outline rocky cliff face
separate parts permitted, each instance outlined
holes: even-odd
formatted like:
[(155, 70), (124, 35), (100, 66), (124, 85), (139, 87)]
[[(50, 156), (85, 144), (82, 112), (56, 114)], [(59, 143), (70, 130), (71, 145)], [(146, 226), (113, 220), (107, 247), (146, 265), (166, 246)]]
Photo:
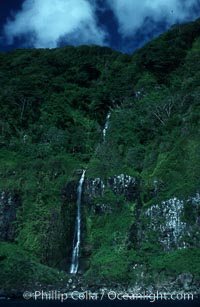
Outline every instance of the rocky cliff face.
[(0, 240), (9, 241), (14, 241), (16, 233), (16, 228), (14, 224), (14, 223), (16, 219), (17, 210), (20, 205), (20, 198), (18, 194), (4, 191), (1, 191), (0, 194)]
[(122, 195), (125, 199), (126, 200), (130, 201), (136, 199), (137, 193), (138, 183), (135, 178), (125, 174), (119, 174), (121, 175), (117, 175), (110, 177), (109, 177), (105, 180), (100, 179), (102, 178), (97, 178), (91, 179), (87, 178), (85, 181), (84, 190), (84, 198), (86, 202), (93, 203), (94, 199), (99, 197), (103, 197), (106, 189), (110, 188), (114, 194), (120, 196)]
[[(176, 198), (170, 199), (159, 204), (151, 206), (144, 214), (150, 218), (147, 228), (158, 234), (159, 240), (164, 250), (168, 251), (169, 250), (180, 248), (185, 248), (190, 246), (189, 241), (193, 240), (193, 230), (195, 226), (198, 226), (199, 222), (199, 213), (200, 197), (198, 193), (196, 197), (192, 197), (186, 200), (180, 200)], [(189, 203), (191, 207), (191, 214), (194, 214), (192, 223), (188, 221), (184, 218), (186, 208)]]
[[(200, 195), (179, 199), (175, 197), (147, 207), (141, 202), (140, 187), (139, 182), (134, 178), (124, 174), (120, 174), (104, 179), (98, 178), (92, 179), (87, 177), (84, 187), (84, 206), (87, 217), (83, 223), (87, 223), (87, 218), (89, 232), (84, 234), (89, 236), (92, 230), (92, 235), (89, 242), (91, 245), (90, 253), (84, 256), (91, 262), (87, 269), (95, 270), (101, 263), (97, 255), (104, 257), (102, 261), (102, 271), (107, 265), (107, 258), (101, 254), (101, 248), (102, 244), (108, 244), (108, 249), (112, 250), (112, 255), (108, 253), (108, 259), (115, 259), (120, 263), (121, 257), (129, 258), (129, 262), (126, 273), (129, 278), (131, 286), (141, 289), (147, 289), (167, 291), (178, 291), (181, 289), (189, 290), (197, 292), (199, 282), (191, 263), (188, 259), (188, 254), (193, 253), (195, 258), (196, 248), (200, 248), (200, 234), (199, 230), (200, 218)], [(98, 273), (96, 275), (107, 274), (106, 268), (104, 273)], [(120, 236), (120, 239), (116, 241), (116, 234)], [(107, 234), (106, 229), (113, 233)], [(107, 195), (108, 190), (113, 192), (112, 193)], [(83, 251), (85, 247), (83, 241), (82, 247)], [(111, 239), (104, 237), (108, 234)], [(107, 226), (107, 221), (109, 221), (110, 227)], [(120, 215), (121, 219), (117, 220)], [(156, 193), (160, 193), (157, 189)], [(110, 240), (109, 243), (104, 243)], [(177, 268), (177, 261), (179, 265)], [(123, 215), (125, 216), (124, 222)], [(116, 255), (113, 254), (117, 251)]]
[(87, 178), (84, 187), (84, 199), (86, 204), (95, 206), (95, 213), (99, 214), (107, 212), (112, 210), (109, 201), (106, 203), (99, 203), (99, 200), (104, 197), (106, 189), (111, 189), (116, 196), (122, 196), (126, 202), (127, 201), (137, 202), (135, 213), (135, 221), (131, 228), (132, 236), (132, 241), (141, 243), (143, 241), (149, 241), (149, 234), (153, 235), (165, 252), (175, 249), (190, 247), (192, 245), (196, 245), (198, 241), (199, 231), (197, 230), (200, 223), (200, 195), (197, 193), (195, 197), (189, 197), (185, 200), (181, 200), (175, 197), (157, 204), (153, 205), (147, 209), (139, 205), (139, 185), (136, 179), (130, 176), (124, 174), (120, 174), (103, 180), (100, 178), (91, 179)]
[(132, 241), (135, 247), (139, 247), (143, 242), (151, 242), (160, 246), (164, 251), (168, 251), (185, 248), (193, 246), (199, 246), (199, 241), (200, 235), (198, 227), (199, 227), (199, 218), (200, 198), (198, 193), (195, 197), (190, 197), (184, 201), (177, 198), (173, 198), (152, 206), (145, 210), (145, 208), (140, 208), (137, 213), (137, 218), (135, 212), (135, 221), (132, 227)]

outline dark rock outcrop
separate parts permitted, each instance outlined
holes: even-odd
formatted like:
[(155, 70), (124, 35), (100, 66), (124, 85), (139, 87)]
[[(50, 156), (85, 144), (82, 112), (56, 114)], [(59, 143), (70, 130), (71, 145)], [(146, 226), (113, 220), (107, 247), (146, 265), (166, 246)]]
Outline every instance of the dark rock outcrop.
[(16, 219), (17, 210), (21, 203), (19, 194), (18, 193), (14, 193), (3, 191), (1, 192), (0, 193), (0, 239), (4, 241), (14, 241), (16, 234), (16, 227), (14, 223)]
[(135, 178), (128, 175), (122, 174), (111, 177), (109, 177), (107, 181), (107, 186), (109, 186), (116, 195), (124, 195), (124, 198), (129, 201), (135, 200), (137, 196), (137, 182)]
[(191, 285), (193, 280), (193, 275), (190, 273), (183, 273), (179, 275), (177, 279), (177, 280), (180, 284), (181, 287), (185, 290), (190, 290)]
[(77, 194), (77, 182), (73, 181), (71, 181), (67, 183), (63, 188), (61, 192), (63, 200), (65, 201), (72, 202), (76, 202)]
[(123, 174), (119, 174), (121, 175), (117, 175), (110, 177), (109, 177), (105, 180), (100, 179), (102, 178), (93, 178), (95, 179), (86, 178), (85, 182), (84, 191), (84, 198), (87, 203), (93, 203), (94, 199), (99, 197), (103, 197), (106, 189), (110, 188), (114, 194), (120, 196), (124, 196), (124, 200), (130, 201), (134, 200), (137, 198), (138, 190), (138, 184), (137, 180), (133, 177)]
[(112, 211), (112, 209), (110, 205), (108, 204), (101, 204), (97, 203), (95, 206), (94, 211), (94, 213), (99, 215), (103, 214), (107, 212), (111, 213)]

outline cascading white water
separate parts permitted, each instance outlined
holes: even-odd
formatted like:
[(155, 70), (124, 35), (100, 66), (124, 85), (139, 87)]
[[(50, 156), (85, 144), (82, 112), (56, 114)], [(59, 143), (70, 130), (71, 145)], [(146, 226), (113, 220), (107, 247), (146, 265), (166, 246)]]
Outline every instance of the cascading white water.
[(82, 187), (84, 182), (85, 174), (86, 170), (83, 170), (82, 176), (81, 176), (78, 187), (77, 192), (77, 215), (75, 225), (74, 235), (73, 246), (73, 250), (71, 263), (70, 272), (72, 274), (76, 274), (78, 270), (79, 262), (79, 254), (81, 239), (81, 203)]
[(106, 133), (109, 125), (110, 115), (111, 117), (111, 112), (108, 112), (106, 119), (105, 124), (103, 131), (103, 139), (104, 143), (106, 139)]

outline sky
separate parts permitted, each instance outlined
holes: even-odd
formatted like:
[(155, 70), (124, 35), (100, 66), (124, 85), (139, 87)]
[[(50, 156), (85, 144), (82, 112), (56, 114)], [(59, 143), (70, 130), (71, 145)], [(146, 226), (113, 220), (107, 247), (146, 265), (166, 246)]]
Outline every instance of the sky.
[(54, 48), (67, 45), (96, 45), (107, 46), (126, 53), (131, 53), (155, 37), (169, 29), (174, 24), (179, 24), (197, 19), (200, 15), (200, 0), (0, 0), (0, 51), (7, 51), (19, 48)]

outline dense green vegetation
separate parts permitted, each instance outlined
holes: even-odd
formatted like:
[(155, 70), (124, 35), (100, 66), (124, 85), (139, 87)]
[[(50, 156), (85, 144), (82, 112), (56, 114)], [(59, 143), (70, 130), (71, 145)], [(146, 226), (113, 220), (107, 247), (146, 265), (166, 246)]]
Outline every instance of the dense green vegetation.
[[(76, 170), (87, 167), (87, 178), (99, 177), (104, 178), (122, 173), (136, 177), (140, 184), (140, 202), (144, 208), (175, 196), (183, 199), (196, 194), (200, 186), (200, 62), (200, 20), (188, 24), (175, 26), (171, 30), (152, 41), (132, 55), (121, 54), (110, 49), (96, 46), (66, 47), (50, 50), (18, 50), (0, 54), (0, 191), (7, 191), (20, 195), (22, 205), (18, 209), (16, 223), (16, 236), (11, 243), (1, 243), (0, 261), (1, 279), (5, 287), (12, 288), (14, 284), (20, 284), (22, 278), (25, 286), (38, 281), (52, 284), (60, 280), (59, 269), (66, 270), (68, 264), (61, 264), (70, 254), (75, 206), (63, 197), (63, 190), (67, 183), (79, 181)], [(135, 201), (127, 202), (123, 197), (119, 198), (108, 190), (103, 198), (95, 200), (100, 203), (109, 203), (112, 211), (100, 216), (91, 213), (85, 219), (85, 244), (91, 244), (90, 268), (85, 274), (87, 279), (91, 281), (98, 276), (98, 280), (129, 282), (137, 278), (131, 268), (136, 264), (142, 264), (156, 276), (161, 273), (161, 277), (189, 271), (198, 279), (200, 275), (199, 252), (194, 243), (191, 249), (172, 251), (166, 254), (161, 249), (155, 238), (143, 244), (138, 252), (131, 244), (130, 230), (134, 220)], [(112, 113), (106, 137), (106, 142), (102, 142), (102, 130), (109, 109)], [(188, 208), (183, 219), (195, 222), (187, 216)], [(193, 256), (192, 262), (188, 260), (191, 252)], [(158, 193), (154, 194), (155, 182)], [(17, 271), (13, 271), (13, 267), (18, 267)], [(25, 274), (19, 277), (21, 270)]]
[(1, 261), (2, 277), (3, 280), (1, 281), (3, 288), (14, 289), (21, 287), (21, 289), (32, 289), (33, 285), (39, 282), (43, 285), (46, 285), (54, 283), (56, 285), (60, 284), (60, 282), (64, 280), (67, 281), (65, 272), (60, 272), (47, 266), (40, 264), (31, 254), (24, 251), (20, 248), (12, 244), (0, 242), (1, 253), (0, 260)]

